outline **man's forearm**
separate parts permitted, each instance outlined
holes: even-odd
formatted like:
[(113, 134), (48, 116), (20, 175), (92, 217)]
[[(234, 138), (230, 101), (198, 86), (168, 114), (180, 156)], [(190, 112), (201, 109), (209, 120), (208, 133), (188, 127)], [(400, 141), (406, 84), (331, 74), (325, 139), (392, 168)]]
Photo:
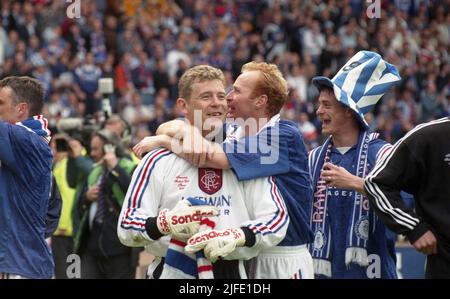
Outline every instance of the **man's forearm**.
[(156, 132), (156, 135), (165, 135), (170, 137), (174, 137), (179, 134), (183, 130), (186, 125), (185, 120), (176, 119), (175, 120), (169, 121), (164, 123), (159, 126)]
[(220, 144), (214, 143), (212, 141), (211, 145), (212, 145), (214, 150), (214, 154), (212, 159), (207, 159), (206, 163), (206, 167), (226, 170), (231, 168), (231, 166), (228, 160), (227, 156), (224, 151)]
[[(211, 141), (210, 144), (213, 148), (214, 153), (212, 158), (207, 158), (206, 163), (206, 167), (226, 170), (231, 168), (227, 157), (220, 144), (215, 143)], [(177, 139), (164, 135), (159, 135), (159, 142), (160, 146), (168, 149), (186, 160), (186, 153), (183, 152), (182, 147), (182, 140)], [(205, 140), (206, 143), (210, 141)]]
[(181, 145), (180, 141), (174, 138), (164, 134), (165, 135), (158, 135), (160, 147), (166, 148), (167, 149), (177, 154), (181, 151)]
[(353, 190), (354, 190), (365, 196), (367, 196), (366, 192), (364, 188), (364, 179), (360, 177), (355, 177), (354, 181), (353, 182)]

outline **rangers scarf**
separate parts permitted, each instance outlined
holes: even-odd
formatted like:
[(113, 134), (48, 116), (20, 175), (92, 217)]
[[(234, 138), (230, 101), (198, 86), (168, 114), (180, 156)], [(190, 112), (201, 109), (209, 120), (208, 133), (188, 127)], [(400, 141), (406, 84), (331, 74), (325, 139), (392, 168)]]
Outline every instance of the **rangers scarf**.
[[(310, 221), (311, 227), (314, 233), (314, 242), (311, 247), (311, 251), (314, 261), (314, 273), (330, 277), (332, 276), (331, 269), (332, 254), (333, 250), (332, 246), (333, 242), (332, 239), (340, 236), (332, 236), (329, 218), (327, 210), (327, 201), (329, 194), (327, 185), (321, 176), (323, 166), (326, 162), (330, 162), (331, 150), (333, 146), (332, 137), (329, 137), (321, 148), (317, 160), (312, 163), (312, 177), (315, 188)], [(373, 227), (373, 213), (370, 211), (367, 198), (359, 193), (355, 191), (353, 197), (344, 200), (353, 200), (353, 208), (352, 215), (347, 226), (347, 231), (341, 233), (346, 235), (346, 240), (345, 261), (346, 265), (353, 263), (363, 266), (368, 266), (367, 249), (369, 232)], [(359, 177), (365, 177), (367, 169), (367, 165), (369, 142), (377, 137), (379, 134), (369, 134), (366, 130), (359, 135), (356, 154), (357, 154), (357, 165), (353, 174)]]
[[(187, 253), (183, 248), (188, 244), (184, 241), (173, 238), (171, 238), (166, 255), (164, 267), (160, 278), (176, 278), (193, 279), (197, 278), (202, 279), (214, 279), (213, 271), (213, 267), (210, 261), (206, 259), (203, 250), (199, 251), (195, 255)], [(204, 217), (201, 219), (199, 232), (214, 229), (219, 218), (215, 216), (213, 217)], [(197, 205), (205, 205), (204, 201), (190, 197), (186, 199), (194, 206)]]

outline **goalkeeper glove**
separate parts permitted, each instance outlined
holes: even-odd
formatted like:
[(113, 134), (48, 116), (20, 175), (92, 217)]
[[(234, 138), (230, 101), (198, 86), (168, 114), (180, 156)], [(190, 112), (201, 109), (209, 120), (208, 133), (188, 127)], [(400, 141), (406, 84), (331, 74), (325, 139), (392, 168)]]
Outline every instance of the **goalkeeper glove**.
[(207, 259), (214, 263), (219, 257), (224, 257), (234, 251), (236, 247), (245, 245), (246, 241), (245, 235), (242, 229), (238, 228), (229, 228), (224, 230), (211, 230), (203, 232), (200, 232), (192, 236), (187, 242), (187, 246), (185, 247), (185, 251), (189, 253), (194, 253), (198, 251), (203, 249), (205, 255)]
[(164, 209), (160, 211), (156, 221), (158, 229), (164, 236), (170, 234), (177, 239), (186, 240), (198, 231), (202, 217), (209, 217), (218, 215), (219, 211), (217, 207), (206, 205), (192, 206), (188, 200), (180, 200), (172, 210)]

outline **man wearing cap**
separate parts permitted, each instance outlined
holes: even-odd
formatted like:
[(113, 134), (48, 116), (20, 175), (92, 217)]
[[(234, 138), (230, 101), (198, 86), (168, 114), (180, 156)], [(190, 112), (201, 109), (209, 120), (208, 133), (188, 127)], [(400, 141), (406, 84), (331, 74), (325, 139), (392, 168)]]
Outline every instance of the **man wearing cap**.
[(345, 64), (332, 80), (322, 76), (313, 78), (313, 83), (319, 90), (319, 107), (316, 113), (322, 122), (322, 133), (330, 136), (323, 145), (311, 151), (309, 158), (309, 166), (314, 192), (310, 223), (314, 236), (314, 241), (310, 248), (314, 261), (314, 270), (317, 278), (396, 278), (395, 252), (394, 248), (396, 235), (387, 229), (370, 208), (368, 199), (364, 196), (363, 179), (370, 171), (378, 159), (392, 146), (377, 138), (379, 134), (371, 133), (363, 116), (371, 110), (378, 101), (400, 78), (396, 68), (382, 59), (380, 55), (367, 51), (360, 51)]

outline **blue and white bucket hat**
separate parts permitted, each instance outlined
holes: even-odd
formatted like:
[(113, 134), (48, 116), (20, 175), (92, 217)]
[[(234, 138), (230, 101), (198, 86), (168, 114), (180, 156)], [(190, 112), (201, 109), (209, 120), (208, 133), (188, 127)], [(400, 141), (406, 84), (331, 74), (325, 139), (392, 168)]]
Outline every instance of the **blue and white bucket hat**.
[(327, 86), (333, 89), (335, 95), (337, 100), (354, 111), (363, 127), (367, 130), (369, 126), (364, 118), (365, 114), (372, 110), (381, 97), (395, 84), (402, 79), (401, 78), (396, 67), (382, 59), (380, 55), (376, 53), (368, 51), (360, 51), (353, 56), (340, 70), (332, 79), (322, 76), (317, 76), (312, 79), (312, 83), (318, 88), (321, 86)]

